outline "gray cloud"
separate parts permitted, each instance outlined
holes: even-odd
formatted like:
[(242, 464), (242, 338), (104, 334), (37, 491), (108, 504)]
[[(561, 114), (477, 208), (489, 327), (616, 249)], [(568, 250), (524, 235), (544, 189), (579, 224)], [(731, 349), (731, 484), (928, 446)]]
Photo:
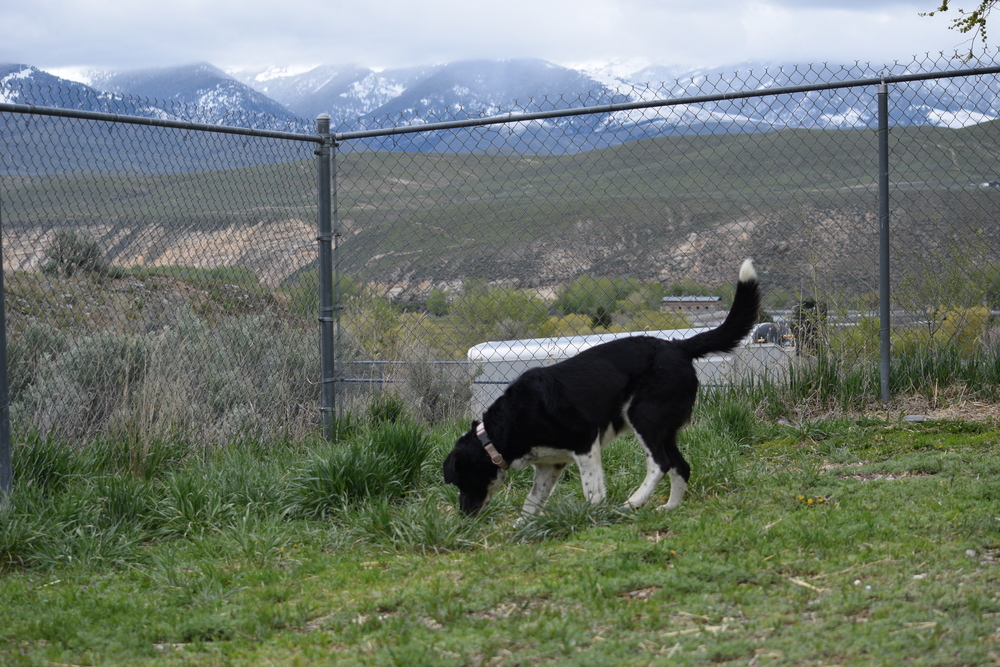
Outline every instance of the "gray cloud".
[(431, 0), (422, 4), (389, 0), (373, 3), (290, 0), (286, 2), (179, 0), (154, 6), (119, 0), (6, 0), (0, 7), (5, 36), (0, 45), (0, 62), (22, 62), (45, 68), (84, 66), (104, 68), (133, 68), (207, 61), (223, 67), (340, 63), (388, 67), (476, 58), (537, 57), (560, 63), (640, 58), (663, 65), (722, 65), (748, 61), (808, 62), (864, 60), (874, 62), (898, 60), (927, 52), (950, 51), (964, 39), (947, 28), (949, 17), (920, 18), (935, 2), (891, 2), (876, 0), (793, 0), (684, 2), (677, 0), (509, 0), (502, 4), (469, 3), (465, 0)]

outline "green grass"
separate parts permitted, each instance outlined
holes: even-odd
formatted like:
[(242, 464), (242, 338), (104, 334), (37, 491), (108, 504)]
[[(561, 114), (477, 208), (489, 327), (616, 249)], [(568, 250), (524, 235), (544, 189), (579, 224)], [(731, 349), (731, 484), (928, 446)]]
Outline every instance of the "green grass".
[[(40, 437), (15, 448), (16, 488), (0, 528), (4, 573), (0, 578), (0, 663), (14, 665), (71, 664), (582, 664), (993, 664), (1000, 648), (1000, 425), (842, 418), (782, 425), (746, 396), (707, 393), (681, 443), (693, 467), (692, 486), (682, 507), (667, 514), (651, 507), (628, 513), (614, 509), (642, 478), (642, 457), (629, 439), (612, 444), (604, 457), (612, 506), (585, 506), (575, 470), (569, 470), (543, 516), (518, 526), (513, 521), (530, 483), (530, 472), (517, 473), (480, 518), (469, 521), (454, 510), (455, 491), (440, 482), (440, 462), (463, 424), (424, 429), (393, 413), (355, 422), (338, 446), (320, 442), (242, 444), (202, 451), (167, 441), (130, 446), (102, 442), (72, 450)], [(346, 461), (358, 478), (392, 464), (407, 484), (331, 495), (323, 513), (298, 511), (311, 488), (303, 480), (318, 460), (351, 450), (385, 452), (366, 461)]]

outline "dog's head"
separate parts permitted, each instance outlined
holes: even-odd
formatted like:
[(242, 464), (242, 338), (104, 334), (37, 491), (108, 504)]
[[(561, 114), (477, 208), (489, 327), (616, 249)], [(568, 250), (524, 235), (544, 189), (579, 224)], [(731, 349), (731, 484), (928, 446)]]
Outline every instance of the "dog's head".
[(456, 485), (459, 489), (459, 507), (468, 516), (472, 516), (488, 503), (490, 496), (506, 480), (507, 472), (493, 463), (476, 434), (477, 421), (473, 421), (471, 428), (458, 439), (453, 449), (442, 464), (445, 483)]

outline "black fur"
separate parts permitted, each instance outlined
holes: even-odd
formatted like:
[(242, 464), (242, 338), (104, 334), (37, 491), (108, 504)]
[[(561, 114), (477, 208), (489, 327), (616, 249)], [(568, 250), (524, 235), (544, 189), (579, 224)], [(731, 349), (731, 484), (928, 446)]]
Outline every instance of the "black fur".
[[(692, 361), (705, 355), (731, 351), (749, 333), (757, 319), (760, 303), (759, 285), (751, 267), (752, 278), (738, 283), (732, 308), (721, 326), (687, 339), (670, 341), (648, 336), (627, 337), (596, 346), (552, 366), (529, 369), (507, 387), (504, 393), (486, 410), (482, 421), (499, 454), (515, 469), (537, 460), (539, 451), (563, 450), (568, 457), (590, 453), (596, 442), (604, 442), (631, 426), (664, 474), (673, 469), (686, 483), (691, 469), (676, 446), (676, 433), (690, 418), (699, 383)], [(478, 422), (473, 421), (471, 429), (459, 438), (443, 465), (445, 482), (460, 487), (460, 508), (469, 515), (478, 511), (506, 475), (491, 461), (475, 433)]]

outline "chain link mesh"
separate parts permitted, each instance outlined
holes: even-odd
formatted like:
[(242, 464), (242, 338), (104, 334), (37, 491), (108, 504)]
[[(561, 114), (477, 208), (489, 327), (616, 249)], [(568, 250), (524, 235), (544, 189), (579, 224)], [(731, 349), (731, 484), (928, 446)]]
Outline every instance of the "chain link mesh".
[[(385, 391), (395, 392), (433, 421), (454, 406), (479, 411), (519, 372), (613, 335), (714, 325), (724, 316), (741, 259), (753, 256), (766, 289), (766, 317), (776, 323), (770, 340), (789, 347), (774, 359), (831, 352), (842, 365), (877, 363), (879, 236), (877, 86), (834, 87), (839, 82), (954, 69), (953, 61), (931, 59), (883, 68), (817, 66), (723, 74), (594, 96), (558, 97), (516, 105), (516, 112), (529, 113), (631, 101), (707, 96), (829, 83), (826, 89), (344, 141), (338, 160), (341, 270), (346, 277), (342, 371), (347, 409)], [(1000, 234), (995, 215), (997, 169), (997, 75), (901, 83), (890, 88), (892, 311), (894, 349), (901, 354), (938, 345), (968, 356), (997, 344), (996, 310), (1000, 305)], [(462, 108), (436, 114), (417, 108), (408, 114), (356, 124), (350, 130), (384, 129), (470, 117)]]
[[(890, 75), (954, 69), (952, 61), (929, 59), (885, 68), (820, 66), (719, 74), (666, 84), (515, 102), (510, 108), (429, 110), (341, 124), (341, 136), (361, 130), (385, 130), (387, 135), (341, 140), (335, 157), (340, 411), (362, 410), (387, 392), (400, 395), (414, 412), (433, 422), (470, 412), (523, 368), (559, 358), (553, 347), (524, 352), (535, 338), (584, 344), (616, 335), (712, 326), (724, 316), (741, 260), (753, 256), (766, 291), (766, 310), (779, 335), (767, 341), (791, 356), (831, 351), (845, 363), (867, 363), (878, 355), (878, 236), (876, 87), (835, 87), (840, 82)], [(4, 149), (0, 174), (12, 413), (15, 429), (48, 433), (78, 441), (114, 433), (142, 436), (164, 430), (203, 442), (302, 433), (318, 425), (317, 276), (315, 261), (316, 171), (310, 144), (0, 112)], [(966, 356), (997, 347), (996, 311), (1000, 304), (1000, 255), (997, 78), (993, 74), (895, 84), (890, 87), (893, 346), (896, 353), (942, 345)], [(112, 96), (66, 98), (62, 91), (3, 90), (6, 101), (174, 117), (305, 132), (306, 121), (240, 117)], [(823, 82), (825, 89), (394, 135), (393, 128), (465, 118), (776, 89)], [(503, 361), (488, 373), (485, 358)]]
[[(312, 430), (317, 420), (316, 270), (315, 265), (316, 180), (312, 144), (106, 122), (6, 113), (0, 115), (4, 160), (0, 179), (11, 413), (15, 434), (35, 432), (74, 442), (106, 437), (182, 436), (204, 445), (239, 438), (268, 439)], [(186, 120), (182, 108), (132, 102), (125, 108), (171, 109), (171, 117)], [(45, 102), (45, 95), (21, 88), (13, 98)], [(101, 111), (99, 100), (79, 100), (74, 107)]]

